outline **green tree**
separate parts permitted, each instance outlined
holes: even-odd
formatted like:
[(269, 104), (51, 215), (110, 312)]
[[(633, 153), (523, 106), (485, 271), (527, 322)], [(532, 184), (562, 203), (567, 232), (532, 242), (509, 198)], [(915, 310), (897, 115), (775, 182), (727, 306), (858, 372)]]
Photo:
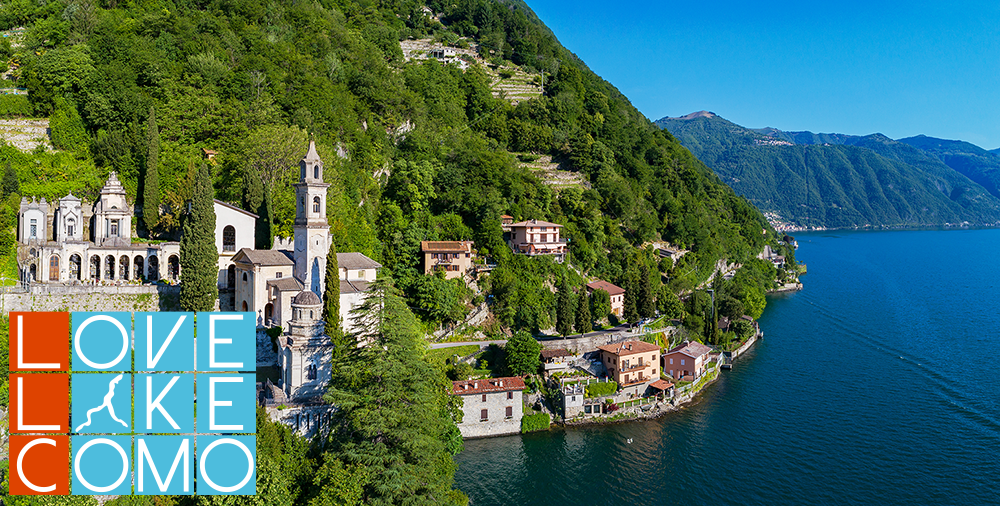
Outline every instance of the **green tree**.
[(638, 308), (637, 279), (637, 275), (634, 269), (630, 267), (626, 273), (624, 287), (625, 291), (624, 298), (624, 307), (623, 318), (630, 323), (636, 323), (640, 318)]
[(417, 321), (389, 279), (381, 276), (370, 287), (365, 301), (352, 312), (358, 337), (366, 346), (352, 348), (334, 362), (332, 378), (325, 399), (338, 407), (333, 416), (326, 446), (327, 451), (338, 456), (351, 473), (363, 471), (371, 480), (360, 475), (361, 503), (374, 505), (407, 504), (464, 504), (467, 498), (451, 488), (456, 465), (450, 452), (458, 449), (452, 443), (459, 432), (454, 424), (455, 410), (446, 392), (449, 383), (443, 373), (423, 359), (423, 334)]
[(645, 262), (640, 263), (638, 283), (637, 306), (639, 315), (644, 318), (654, 317), (656, 308), (655, 300), (650, 280), (650, 274), (648, 266)]
[(20, 193), (20, 185), (17, 173), (9, 160), (6, 164), (5, 170), (2, 182), (2, 191), (4, 196), (7, 196)]
[(578, 302), (575, 317), (575, 330), (580, 333), (584, 334), (593, 330), (592, 315), (591, 315), (589, 298), (586, 291), (586, 288), (583, 288), (578, 295)]
[(766, 299), (763, 293), (763, 290), (755, 287), (746, 287), (741, 294), (740, 300), (743, 304), (747, 315), (751, 316), (755, 320), (761, 316), (766, 306)]
[(159, 182), (159, 162), (160, 138), (155, 116), (155, 109), (150, 107), (146, 128), (146, 156), (145, 173), (143, 183), (143, 222), (147, 230), (152, 230), (159, 224), (160, 197)]
[(183, 233), (180, 243), (181, 288), (178, 302), (184, 311), (212, 311), (218, 296), (217, 280), (218, 272), (218, 254), (215, 243), (215, 217), (213, 201), (214, 197), (211, 175), (207, 165), (201, 163), (193, 193), (190, 212), (183, 220)]
[(600, 321), (605, 320), (611, 312), (610, 297), (609, 293), (601, 288), (593, 292), (590, 297), (591, 301), (592, 311), (595, 320)]
[(49, 122), (51, 139), (54, 146), (58, 149), (69, 151), (85, 150), (88, 143), (88, 136), (81, 118), (75, 106), (64, 98), (57, 98), (55, 102), (56, 106)]
[(541, 344), (529, 333), (525, 331), (518, 331), (510, 338), (504, 347), (504, 368), (507, 374), (515, 376), (520, 376), (536, 373), (540, 365), (540, 352), (542, 348)]
[(556, 332), (563, 336), (566, 336), (572, 333), (573, 323), (573, 303), (572, 299), (573, 295), (565, 278), (564, 277), (558, 288), (557, 295), (556, 318)]
[(753, 323), (747, 320), (740, 318), (732, 323), (732, 328), (738, 339), (742, 340), (751, 337), (755, 331)]
[(323, 315), (326, 333), (334, 346), (334, 356), (340, 356), (345, 350), (347, 344), (343, 338), (340, 317), (340, 285), (339, 268), (336, 244), (332, 242), (326, 258), (326, 268), (324, 281), (325, 285), (323, 298), (324, 302)]
[(727, 295), (721, 296), (718, 302), (719, 314), (728, 318), (733, 321), (738, 319), (745, 314), (745, 309), (742, 302), (738, 299)]
[(674, 292), (670, 289), (668, 285), (661, 285), (660, 290), (660, 294), (657, 300), (658, 308), (661, 314), (671, 319), (678, 319), (683, 317), (684, 312), (684, 308), (682, 303)]

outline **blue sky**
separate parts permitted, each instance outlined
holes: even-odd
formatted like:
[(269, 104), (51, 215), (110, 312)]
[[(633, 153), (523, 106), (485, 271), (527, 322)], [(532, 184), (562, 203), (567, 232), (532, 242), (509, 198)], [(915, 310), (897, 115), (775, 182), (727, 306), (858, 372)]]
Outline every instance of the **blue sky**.
[(1000, 148), (1000, 1), (947, 6), (942, 3), (915, 2), (703, 1), (616, 2), (585, 0), (527, 0), (529, 5), (567, 48), (575, 53), (597, 73), (617, 87), (651, 120), (707, 109), (742, 126), (864, 135), (878, 132), (895, 139), (921, 134), (935, 137), (966, 140), (987, 149)]

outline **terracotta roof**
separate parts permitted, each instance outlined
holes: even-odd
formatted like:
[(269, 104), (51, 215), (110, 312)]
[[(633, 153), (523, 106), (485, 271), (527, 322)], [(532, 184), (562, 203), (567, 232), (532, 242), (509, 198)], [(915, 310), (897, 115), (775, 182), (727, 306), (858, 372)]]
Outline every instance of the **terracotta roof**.
[(221, 205), (228, 208), (239, 212), (254, 218), (254, 219), (258, 219), (258, 215), (249, 212), (233, 205), (217, 199), (214, 199), (214, 203)]
[(501, 378), (477, 379), (461, 381), (454, 381), (452, 394), (457, 395), (466, 395), (508, 391), (515, 390), (525, 390), (525, 385), (521, 377), (503, 377)]
[(617, 295), (625, 293), (624, 289), (604, 280), (599, 280), (587, 284), (586, 287), (591, 291), (602, 290), (606, 291), (610, 295)]
[(695, 358), (702, 356), (710, 352), (711, 348), (708, 346), (698, 342), (686, 342), (668, 351), (667, 354), (680, 353)]
[(365, 269), (377, 269), (383, 266), (362, 253), (354, 252), (348, 252), (346, 253), (337, 253), (338, 267), (342, 269), (354, 270)]
[(421, 241), (421, 250), (425, 252), (471, 252), (472, 248), (472, 241)]
[(674, 386), (674, 384), (665, 380), (661, 379), (651, 383), (649, 386), (653, 388), (658, 389), (662, 391), (666, 391)]
[(534, 220), (529, 220), (512, 224), (509, 226), (514, 227), (525, 226), (525, 227), (529, 226), (533, 227), (537, 226), (544, 227), (560, 227), (564, 226), (559, 224), (538, 220), (532, 219)]
[(370, 283), (367, 281), (351, 280), (353, 281), (344, 280), (340, 280), (340, 294), (351, 293), (362, 293), (367, 291)]
[(653, 351), (660, 352), (660, 347), (659, 346), (649, 343), (638, 341), (626, 341), (621, 343), (598, 346), (599, 349), (619, 356), (628, 355)]
[(304, 287), (303, 283), (293, 277), (288, 277), (284, 278), (272, 279), (266, 282), (266, 286), (274, 286), (280, 291), (301, 291)]
[(502, 217), (500, 218), (505, 219), (513, 219), (513, 216), (507, 215), (505, 214), (500, 216)]
[(571, 356), (571, 354), (568, 350), (564, 349), (556, 349), (552, 350), (544, 349), (540, 351), (541, 358), (546, 360), (552, 358), (562, 357), (567, 356)]
[(240, 257), (245, 257), (247, 261), (255, 265), (267, 266), (288, 265), (294, 265), (294, 262), (290, 256), (291, 251), (269, 250), (258, 250), (247, 248), (242, 248), (234, 258), (234, 262), (240, 261)]

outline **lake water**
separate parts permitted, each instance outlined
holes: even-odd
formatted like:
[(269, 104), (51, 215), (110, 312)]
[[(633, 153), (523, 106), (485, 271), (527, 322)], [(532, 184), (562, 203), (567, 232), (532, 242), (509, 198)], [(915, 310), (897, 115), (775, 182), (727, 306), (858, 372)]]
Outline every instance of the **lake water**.
[(553, 430), (547, 433), (468, 441), (458, 460), (456, 486), (468, 494), (473, 505), (706, 504), (907, 504), (1000, 504), (1000, 379), (995, 368), (1000, 349), (1000, 230), (800, 233), (797, 259), (808, 264), (804, 291), (772, 297), (760, 322), (766, 338), (688, 407), (654, 421)]

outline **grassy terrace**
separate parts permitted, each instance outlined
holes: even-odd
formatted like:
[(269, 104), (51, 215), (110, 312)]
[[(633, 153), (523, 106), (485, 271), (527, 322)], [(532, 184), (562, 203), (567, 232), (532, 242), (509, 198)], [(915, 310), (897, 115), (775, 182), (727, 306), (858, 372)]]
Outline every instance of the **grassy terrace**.
[(464, 357), (479, 350), (479, 345), (466, 345), (464, 346), (434, 349), (427, 350), (426, 355), (426, 360), (433, 364), (445, 365), (446, 361), (456, 355), (460, 357)]

